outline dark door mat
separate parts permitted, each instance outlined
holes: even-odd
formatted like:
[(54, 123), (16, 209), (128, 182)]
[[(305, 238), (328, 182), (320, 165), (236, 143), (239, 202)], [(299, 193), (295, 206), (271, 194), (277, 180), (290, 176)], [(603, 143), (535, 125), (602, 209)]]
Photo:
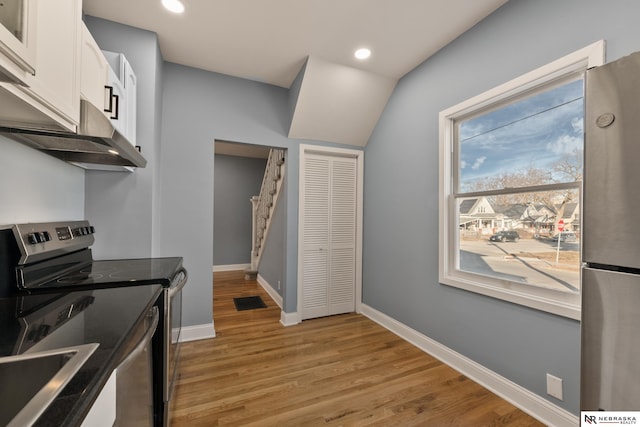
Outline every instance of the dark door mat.
[(251, 296), (247, 297), (234, 298), (234, 301), (237, 311), (251, 310), (253, 309), (266, 308), (267, 306), (263, 301), (260, 296)]

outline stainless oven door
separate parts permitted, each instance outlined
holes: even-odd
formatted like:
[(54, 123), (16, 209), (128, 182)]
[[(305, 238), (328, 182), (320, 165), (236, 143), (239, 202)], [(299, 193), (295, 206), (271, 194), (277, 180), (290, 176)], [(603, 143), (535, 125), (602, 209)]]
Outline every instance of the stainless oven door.
[(165, 426), (169, 424), (169, 408), (177, 374), (177, 367), (179, 362), (181, 325), (182, 321), (182, 290), (186, 284), (188, 276), (186, 270), (182, 269), (175, 276), (171, 287), (165, 289), (165, 305), (167, 312), (165, 318), (165, 343), (164, 389), (163, 396), (165, 404), (165, 414), (164, 414)]
[(113, 427), (152, 427), (154, 422), (153, 409), (153, 393), (152, 356), (151, 341), (158, 325), (159, 315), (157, 307), (153, 307), (149, 312), (143, 325), (134, 332), (135, 345), (116, 369), (116, 421)]

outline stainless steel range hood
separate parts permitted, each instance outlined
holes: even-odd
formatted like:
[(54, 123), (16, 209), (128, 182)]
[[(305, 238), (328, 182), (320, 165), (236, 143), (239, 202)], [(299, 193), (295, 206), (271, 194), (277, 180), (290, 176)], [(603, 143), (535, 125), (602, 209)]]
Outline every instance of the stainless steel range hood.
[(141, 154), (113, 125), (109, 119), (104, 113), (87, 101), (81, 100), (80, 122), (77, 133), (67, 133), (8, 127), (0, 127), (1, 134), (45, 153), (87, 169), (118, 170), (123, 170), (127, 167), (145, 167), (147, 162)]

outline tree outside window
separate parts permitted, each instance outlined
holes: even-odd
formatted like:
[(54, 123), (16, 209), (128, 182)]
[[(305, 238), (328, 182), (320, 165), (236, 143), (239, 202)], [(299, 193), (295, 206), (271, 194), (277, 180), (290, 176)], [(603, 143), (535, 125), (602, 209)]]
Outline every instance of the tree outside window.
[(440, 281), (444, 283), (574, 318), (579, 318), (580, 294), (580, 217), (584, 134), (584, 73), (590, 64), (602, 61), (603, 45), (596, 43), (559, 61), (494, 90), (441, 113), (441, 192)]

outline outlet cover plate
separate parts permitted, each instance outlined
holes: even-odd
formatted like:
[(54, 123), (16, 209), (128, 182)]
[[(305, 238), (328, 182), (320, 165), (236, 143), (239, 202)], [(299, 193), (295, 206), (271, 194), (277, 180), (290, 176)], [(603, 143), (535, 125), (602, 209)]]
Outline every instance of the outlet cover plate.
[(546, 377), (547, 383), (547, 393), (552, 396), (560, 400), (563, 400), (563, 394), (562, 379), (554, 376), (548, 373), (547, 373)]

